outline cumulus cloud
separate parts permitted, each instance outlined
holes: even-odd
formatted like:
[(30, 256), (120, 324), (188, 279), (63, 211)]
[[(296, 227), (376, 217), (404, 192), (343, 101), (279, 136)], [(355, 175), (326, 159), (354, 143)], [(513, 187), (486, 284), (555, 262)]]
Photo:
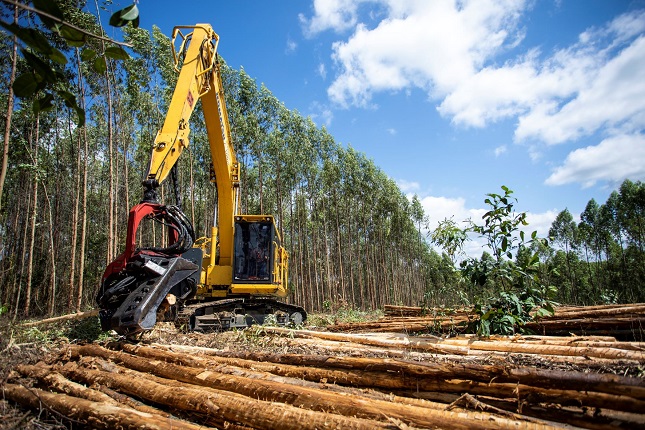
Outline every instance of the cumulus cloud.
[(305, 34), (310, 36), (325, 30), (331, 29), (338, 33), (354, 27), (357, 22), (357, 11), (361, 1), (351, 0), (314, 0), (313, 4), (314, 12), (313, 17), (309, 19), (303, 14), (299, 14), (299, 19), (303, 27)]
[[(357, 23), (354, 32), (348, 40), (335, 42), (332, 47), (333, 57), (341, 72), (328, 90), (329, 97), (338, 104), (364, 106), (368, 104), (374, 92), (386, 90), (399, 90), (411, 87), (420, 87), (436, 97), (442, 97), (448, 94), (477, 71), (492, 54), (498, 51), (508, 39), (517, 40), (518, 36), (514, 29), (524, 5), (522, 1), (503, 1), (481, 0), (476, 2), (422, 1), (376, 0), (372, 2), (386, 7), (388, 15), (372, 29), (363, 23)], [(356, 9), (349, 6), (342, 15), (355, 15)]]
[(587, 63), (596, 63), (597, 67), (584, 69), (577, 79), (581, 84), (581, 88), (577, 89), (574, 98), (562, 105), (554, 101), (537, 106), (520, 119), (515, 135), (517, 139), (536, 138), (549, 144), (555, 144), (573, 140), (590, 135), (602, 128), (610, 130), (615, 129), (630, 131), (644, 128), (643, 115), (645, 111), (645, 80), (642, 75), (645, 68), (645, 37), (639, 37), (615, 56), (604, 62), (587, 59)]
[[(602, 127), (643, 127), (629, 120), (645, 110), (645, 80), (641, 77), (645, 64), (645, 11), (637, 11), (619, 16), (602, 28), (592, 28), (581, 34), (577, 44), (545, 54), (534, 48), (499, 65), (497, 56), (516, 46), (525, 34), (518, 24), (531, 3), (520, 1), (427, 1), (365, 0), (359, 1), (315, 0), (314, 16), (305, 22), (310, 33), (331, 29), (338, 31), (354, 28), (348, 39), (335, 42), (332, 47), (333, 58), (340, 71), (328, 89), (329, 99), (342, 106), (368, 106), (375, 92), (421, 88), (440, 103), (437, 110), (457, 124), (480, 127), (503, 118), (517, 117), (518, 125), (515, 136), (518, 141), (533, 138), (549, 143), (559, 143), (592, 134)], [(386, 13), (372, 29), (358, 19), (358, 9), (363, 4), (383, 7)]]
[[(577, 142), (583, 138), (605, 139), (596, 146), (574, 150), (546, 181), (553, 186), (578, 181), (588, 186), (602, 180), (613, 180), (627, 176), (621, 165), (643, 164), (640, 155), (645, 116), (645, 10), (634, 10), (616, 17), (604, 25), (586, 29), (573, 44), (548, 52), (544, 47), (528, 46), (519, 55), (514, 52), (526, 33), (540, 31), (521, 20), (534, 3), (528, 0), (429, 1), (425, 0), (314, 0), (312, 18), (300, 17), (306, 33), (310, 36), (329, 29), (344, 35), (332, 44), (332, 55), (337, 71), (328, 88), (328, 97), (337, 106), (371, 107), (375, 93), (421, 89), (436, 103), (439, 114), (456, 125), (468, 127), (484, 127), (501, 120), (515, 120), (514, 141), (526, 144), (532, 160), (537, 161), (549, 145)], [(619, 146), (623, 152), (606, 153), (613, 147)], [(638, 166), (628, 168), (636, 175), (641, 174)]]
[(545, 182), (548, 185), (561, 185), (569, 183), (581, 183), (586, 187), (590, 187), (600, 180), (618, 184), (627, 178), (639, 179), (645, 179), (645, 137), (642, 133), (634, 135), (621, 135), (608, 138), (604, 140), (598, 145), (577, 149), (569, 154), (563, 164), (555, 169)]
[(402, 192), (410, 195), (410, 199), (412, 196), (412, 194), (418, 192), (420, 189), (420, 185), (418, 182), (414, 181), (408, 181), (404, 179), (397, 179), (395, 181), (399, 188)]

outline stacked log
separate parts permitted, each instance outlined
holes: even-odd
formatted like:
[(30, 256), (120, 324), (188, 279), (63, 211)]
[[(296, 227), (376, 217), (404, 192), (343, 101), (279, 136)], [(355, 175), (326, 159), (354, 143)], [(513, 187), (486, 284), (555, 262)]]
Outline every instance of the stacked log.
[[(526, 332), (557, 336), (574, 334), (579, 335), (605, 335), (627, 340), (645, 340), (645, 304), (630, 304), (626, 305), (606, 305), (582, 307), (558, 307), (554, 314), (523, 325), (522, 329)], [(457, 310), (438, 308), (409, 307), (385, 305), (385, 317), (376, 321), (340, 324), (329, 327), (331, 331), (350, 332), (449, 333), (465, 333), (468, 322), (477, 319), (476, 315), (463, 309)]]
[(645, 340), (645, 304), (591, 306), (587, 307), (568, 307), (558, 308), (553, 316), (542, 318), (537, 321), (526, 324), (525, 328), (541, 334), (558, 335), (571, 333), (593, 335), (605, 335), (628, 339)]
[[(543, 429), (571, 426), (596, 429), (621, 428), (643, 428), (645, 424), (645, 380), (632, 372), (645, 364), (644, 344), (620, 342), (607, 338), (580, 338), (568, 343), (566, 338), (522, 337), (481, 340), (471, 336), (455, 339), (390, 337), (381, 335), (356, 335), (265, 327), (260, 334), (284, 345), (302, 345), (301, 341), (309, 341), (318, 348), (324, 342), (337, 345), (336, 354), (323, 354), (321, 348), (312, 354), (255, 352), (247, 349), (222, 350), (181, 345), (134, 345), (125, 343), (68, 345), (54, 362), (18, 366), (12, 381), (4, 386), (4, 397), (34, 409), (43, 407), (89, 428), (203, 428), (274, 429), (339, 428), (360, 429), (399, 428), (515, 429), (520, 428)], [(577, 360), (601, 363), (605, 370), (618, 363), (632, 370), (620, 375), (577, 370), (569, 370), (510, 364), (517, 358), (513, 354), (532, 354), (565, 358), (569, 364)], [(364, 348), (362, 356), (345, 356), (338, 353), (344, 346)], [(383, 350), (399, 351), (402, 355), (394, 358), (376, 352)], [(415, 351), (426, 354), (418, 357), (410, 355)]]

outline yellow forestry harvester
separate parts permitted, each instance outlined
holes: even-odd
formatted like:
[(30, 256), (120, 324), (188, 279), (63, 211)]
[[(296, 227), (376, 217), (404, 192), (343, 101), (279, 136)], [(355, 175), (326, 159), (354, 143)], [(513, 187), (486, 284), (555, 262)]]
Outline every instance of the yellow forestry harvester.
[[(194, 331), (226, 330), (263, 322), (271, 314), (279, 325), (300, 324), (307, 318), (303, 308), (276, 300), (287, 295), (288, 258), (272, 215), (244, 215), (239, 213), (240, 168), (232, 142), (217, 53), (219, 37), (208, 24), (174, 27), (172, 38), (175, 66), (179, 73), (178, 81), (163, 125), (154, 142), (148, 173), (143, 183), (144, 195), (142, 202), (132, 208), (129, 214), (125, 252), (116, 258), (105, 270), (97, 298), (102, 328), (128, 336), (152, 329), (158, 320), (175, 321)], [(176, 164), (183, 150), (189, 146), (189, 120), (199, 99), (201, 100), (208, 136), (212, 161), (211, 179), (217, 186), (217, 201), (210, 237), (196, 239), (192, 225), (182, 211), (177, 185)], [(137, 246), (137, 230), (144, 219), (156, 221), (168, 231), (167, 247)], [(159, 204), (157, 189), (169, 176), (173, 179), (177, 205)]]

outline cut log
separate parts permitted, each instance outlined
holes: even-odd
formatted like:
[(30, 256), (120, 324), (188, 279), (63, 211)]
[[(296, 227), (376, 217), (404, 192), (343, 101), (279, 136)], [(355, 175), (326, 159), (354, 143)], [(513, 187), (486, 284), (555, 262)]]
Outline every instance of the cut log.
[[(465, 363), (442, 363), (430, 362), (422, 363), (393, 359), (384, 359), (286, 354), (277, 355), (262, 353), (220, 351), (207, 360), (202, 358), (145, 347), (138, 347), (127, 344), (119, 344), (123, 349), (131, 353), (160, 360), (197, 367), (209, 368), (223, 364), (264, 371), (276, 374), (315, 381), (324, 380), (333, 383), (349, 385), (354, 384), (362, 375), (366, 378), (390, 378), (399, 376), (438, 380), (462, 379), (488, 383), (494, 382), (509, 382), (544, 388), (556, 388), (565, 387), (569, 390), (586, 391), (627, 396), (640, 400), (645, 400), (645, 380), (609, 374), (598, 374), (573, 371), (544, 370), (527, 367), (506, 367)], [(260, 362), (268, 362), (273, 364), (264, 364)]]
[(293, 330), (275, 327), (264, 328), (267, 332), (279, 334), (288, 334), (292, 336), (309, 337), (340, 341), (348, 341), (370, 345), (404, 348), (451, 354), (468, 355), (475, 351), (488, 351), (507, 352), (527, 354), (572, 356), (602, 358), (614, 360), (618, 359), (631, 360), (638, 362), (645, 362), (645, 353), (640, 351), (629, 351), (612, 348), (593, 348), (555, 345), (551, 346), (543, 345), (522, 344), (510, 342), (472, 340), (465, 345), (455, 345), (441, 341), (426, 340), (421, 338), (407, 338), (394, 340), (378, 339), (357, 335), (309, 331), (305, 330)]
[[(210, 390), (205, 397), (204, 389), (190, 384), (168, 386), (148, 380), (145, 374), (139, 372), (136, 377), (83, 368), (70, 361), (61, 371), (69, 378), (85, 382), (102, 384), (137, 397), (159, 404), (189, 412), (196, 412), (206, 416), (219, 416), (226, 420), (261, 429), (328, 429), (333, 428), (364, 429), (387, 428), (387, 424), (381, 422), (347, 417), (335, 414), (311, 411), (275, 402), (266, 402), (242, 396), (232, 396), (222, 390)], [(162, 363), (141, 360), (149, 370), (158, 369)], [(196, 382), (208, 378), (208, 373), (195, 376)], [(178, 380), (183, 375), (178, 374), (170, 377)]]
[(57, 372), (52, 372), (51, 368), (41, 363), (38, 365), (18, 365), (15, 370), (23, 376), (33, 378), (38, 380), (51, 389), (62, 393), (96, 402), (103, 402), (113, 404), (118, 404), (114, 400), (105, 394), (82, 385), (67, 379)]
[[(346, 372), (345, 382), (354, 386), (369, 387), (392, 390), (402, 390), (415, 388), (421, 391), (433, 391), (453, 393), (466, 393), (507, 398), (515, 398), (534, 403), (549, 402), (568, 405), (609, 408), (629, 412), (637, 412), (645, 409), (645, 401), (621, 394), (612, 394), (590, 391), (580, 391), (537, 387), (511, 382), (486, 382), (458, 378), (444, 379), (431, 377), (427, 378), (414, 377), (410, 375), (392, 373)], [(174, 378), (186, 382), (206, 385), (206, 379), (209, 386), (221, 388), (245, 394), (242, 390), (250, 389), (242, 385), (244, 381), (229, 376), (228, 378), (215, 374), (216, 368), (212, 372), (198, 369), (187, 370), (188, 368), (158, 361), (144, 360), (128, 354), (106, 350), (94, 345), (80, 347), (72, 346), (72, 355), (93, 355), (121, 362), (130, 368), (152, 373), (168, 378)], [(266, 393), (272, 393), (282, 389), (267, 381), (259, 382), (251, 388), (257, 393), (264, 389)], [(313, 396), (306, 390), (292, 389), (290, 396)], [(313, 380), (320, 380), (326, 373), (310, 369)], [(271, 397), (272, 400), (289, 402), (290, 397), (285, 390), (284, 399)], [(624, 387), (625, 390), (638, 391), (638, 387)]]
[(39, 411), (44, 406), (69, 419), (81, 423), (88, 428), (105, 429), (142, 429), (146, 430), (173, 429), (181, 428), (191, 430), (205, 429), (204, 427), (185, 422), (180, 422), (176, 420), (170, 421), (167, 418), (126, 408), (107, 402), (97, 402), (61, 394), (52, 393), (34, 388), (29, 389), (19, 385), (9, 383), (4, 385), (4, 394), (5, 398), (20, 404), (25, 407)]
[[(147, 372), (166, 378), (171, 378), (188, 383), (226, 390), (267, 401), (281, 402), (308, 409), (324, 411), (330, 411), (347, 416), (355, 416), (367, 419), (379, 420), (385, 417), (395, 418), (404, 422), (408, 425), (426, 428), (430, 427), (471, 428), (515, 428), (517, 424), (510, 423), (507, 419), (485, 414), (469, 414), (466, 419), (460, 418), (459, 414), (370, 399), (349, 394), (341, 395), (320, 389), (283, 384), (249, 375), (252, 372), (221, 375), (217, 366), (209, 370), (180, 366), (157, 360), (144, 359), (127, 354), (108, 350), (92, 345), (83, 347), (73, 348), (72, 355), (95, 355), (121, 362), (129, 368), (142, 372)], [(387, 375), (379, 375), (380, 382), (375, 375), (351, 372), (351, 377), (363, 379), (357, 385), (364, 386), (375, 382), (392, 386), (390, 382), (395, 380)], [(308, 380), (317, 380), (318, 376), (313, 377)], [(314, 375), (316, 369), (309, 369)]]

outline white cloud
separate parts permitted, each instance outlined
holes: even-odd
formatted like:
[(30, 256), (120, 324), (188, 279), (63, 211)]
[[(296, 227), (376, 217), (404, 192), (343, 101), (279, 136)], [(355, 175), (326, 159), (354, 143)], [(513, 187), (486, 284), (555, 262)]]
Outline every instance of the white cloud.
[(388, 134), (392, 135), (396, 135), (397, 134), (397, 130), (393, 128), (387, 128), (386, 130)]
[(507, 147), (506, 145), (502, 145), (496, 148), (495, 147), (494, 153), (496, 157), (498, 157), (503, 154), (507, 152)]
[[(335, 42), (332, 47), (334, 60), (341, 70), (340, 74), (328, 89), (328, 94), (333, 101), (344, 106), (352, 105), (367, 106), (374, 91), (399, 90), (410, 87), (419, 87), (438, 97), (447, 95), (476, 72), (492, 54), (500, 50), (507, 39), (515, 43), (519, 37), (514, 29), (524, 5), (522, 1), (501, 1), (485, 0), (460, 2), (442, 1), (416, 1), (402, 2), (394, 0), (372, 1), (387, 8), (389, 14), (372, 30), (362, 23), (357, 23), (354, 33), (347, 41)], [(355, 21), (356, 8), (336, 11), (343, 16), (351, 15)], [(312, 21), (323, 18), (315, 16)]]
[(553, 210), (549, 210), (543, 213), (537, 213), (527, 212), (527, 222), (530, 224), (522, 229), (525, 231), (527, 239), (533, 231), (537, 231), (537, 236), (543, 238), (547, 238), (549, 230), (553, 222), (559, 213), (560, 212), (554, 209)]
[(438, 223), (446, 219), (451, 219), (465, 227), (465, 224), (460, 224), (464, 221), (471, 218), (476, 219), (480, 218), (484, 211), (477, 209), (468, 209), (465, 205), (465, 199), (461, 198), (454, 198), (430, 196), (426, 196), (419, 199), (429, 220), (430, 227), (434, 229)]
[[(432, 99), (439, 100), (438, 112), (456, 124), (480, 128), (501, 119), (516, 118), (515, 140), (519, 142), (530, 140), (552, 144), (575, 141), (598, 132), (606, 136), (637, 133), (644, 129), (645, 121), (645, 80), (642, 72), (645, 68), (645, 10), (638, 10), (620, 15), (603, 26), (590, 28), (580, 34), (576, 43), (553, 52), (542, 52), (536, 46), (500, 64), (496, 60), (517, 46), (526, 32), (538, 32), (542, 29), (521, 27), (521, 18), (533, 2), (508, 0), (449, 1), (345, 0), (314, 0), (314, 17), (302, 20), (310, 34), (330, 29), (338, 32), (353, 29), (351, 35), (332, 44), (332, 55), (339, 72), (328, 88), (329, 99), (341, 106), (370, 106), (373, 95), (378, 92), (403, 91), (419, 88), (427, 92)], [(380, 11), (375, 22), (362, 22), (359, 10), (363, 7)], [(375, 19), (373, 14), (364, 19)]]
[(351, 0), (314, 0), (314, 15), (311, 19), (307, 19), (303, 14), (298, 15), (304, 30), (305, 34), (310, 36), (325, 30), (330, 29), (336, 32), (341, 32), (354, 27), (357, 21), (357, 11), (361, 1)]
[(621, 135), (608, 138), (604, 140), (598, 145), (578, 149), (570, 153), (562, 165), (556, 168), (545, 182), (548, 185), (561, 185), (576, 182), (581, 183), (586, 187), (592, 186), (599, 181), (607, 181), (618, 184), (628, 177), (636, 180), (645, 179), (645, 137), (642, 133), (635, 135)]
[[(585, 69), (576, 79), (581, 83), (581, 88), (577, 90), (573, 99), (561, 105), (554, 101), (537, 106), (520, 119), (515, 135), (518, 140), (536, 138), (549, 144), (556, 144), (588, 136), (601, 129), (613, 130), (617, 129), (627, 133), (645, 127), (645, 80), (642, 75), (645, 68), (645, 37), (639, 37), (614, 57), (605, 61), (588, 58), (587, 62), (598, 67)], [(562, 69), (563, 72), (570, 69)]]
[[(420, 184), (417, 182), (413, 181), (409, 181), (402, 179), (399, 179), (395, 180), (396, 183), (403, 193), (409, 194), (412, 194), (420, 190)], [(413, 196), (409, 195), (410, 199)]]
[(324, 80), (326, 79), (327, 71), (326, 72), (326, 67), (324, 63), (320, 63), (318, 67), (318, 73), (322, 78)]

